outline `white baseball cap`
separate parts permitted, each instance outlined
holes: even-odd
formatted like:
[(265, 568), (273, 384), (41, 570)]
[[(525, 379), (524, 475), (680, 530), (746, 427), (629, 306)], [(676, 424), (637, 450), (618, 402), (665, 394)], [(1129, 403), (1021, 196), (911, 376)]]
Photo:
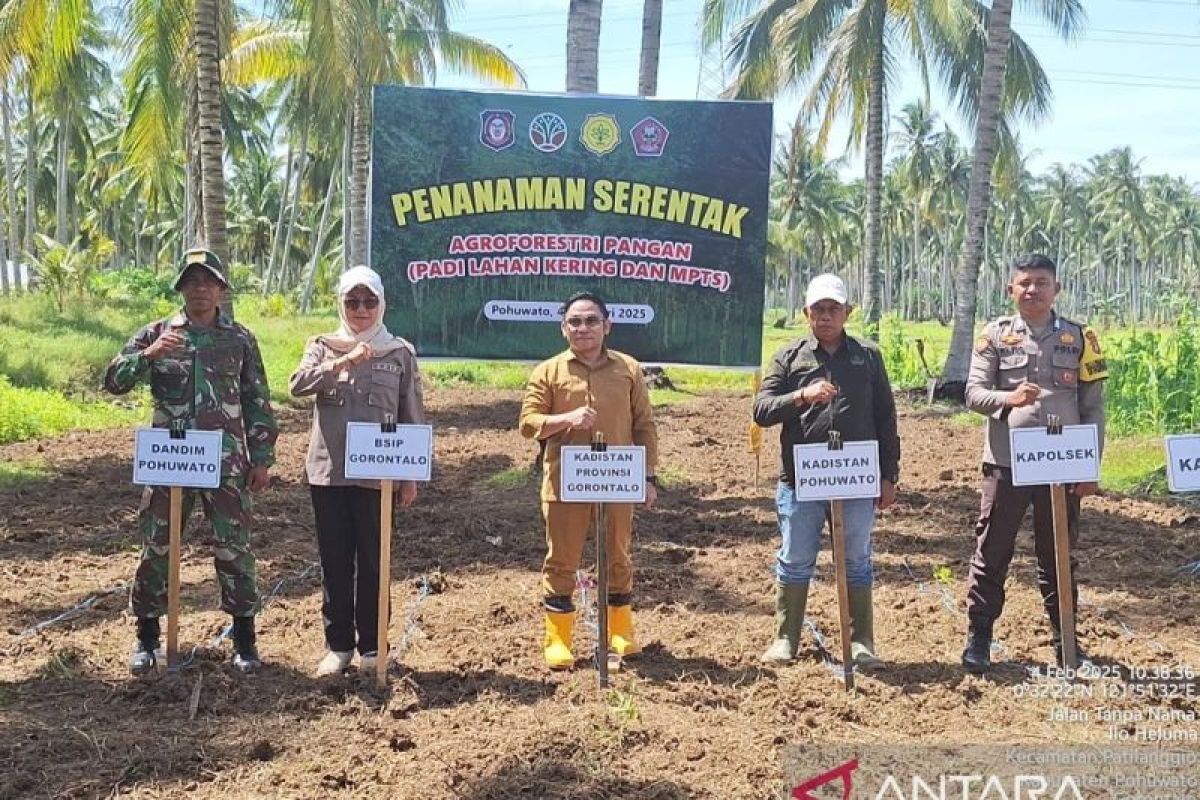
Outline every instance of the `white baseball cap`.
[(844, 305), (848, 302), (848, 293), (844, 282), (836, 275), (827, 273), (816, 276), (809, 283), (806, 291), (805, 304), (806, 309), (823, 300), (833, 300)]

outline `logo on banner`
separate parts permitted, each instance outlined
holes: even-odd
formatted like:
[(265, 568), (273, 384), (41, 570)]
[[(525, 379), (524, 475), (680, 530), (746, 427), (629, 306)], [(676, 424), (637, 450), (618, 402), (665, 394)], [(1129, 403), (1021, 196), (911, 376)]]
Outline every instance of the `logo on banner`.
[(669, 135), (668, 129), (659, 121), (652, 117), (646, 117), (631, 127), (630, 134), (636, 155), (643, 157), (659, 157), (663, 154)]
[(614, 151), (620, 142), (620, 129), (614, 116), (610, 114), (592, 114), (587, 116), (581, 128), (580, 135), (580, 142), (589, 150), (597, 155), (602, 156)]
[(479, 137), (481, 144), (496, 152), (506, 149), (515, 143), (515, 114), (507, 110), (493, 110), (480, 111), (481, 124)]
[(529, 126), (529, 138), (535, 149), (545, 153), (552, 153), (562, 148), (566, 141), (568, 129), (566, 123), (559, 115), (549, 112), (544, 112), (535, 116)]

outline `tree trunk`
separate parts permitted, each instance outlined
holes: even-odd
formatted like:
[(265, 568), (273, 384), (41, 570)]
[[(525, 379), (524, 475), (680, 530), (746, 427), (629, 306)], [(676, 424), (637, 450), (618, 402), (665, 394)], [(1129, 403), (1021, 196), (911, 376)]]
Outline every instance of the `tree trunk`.
[(224, 138), (221, 114), (221, 86), (219, 69), (218, 34), (220, 27), (220, 3), (216, 0), (196, 0), (195, 16), (193, 33), (197, 66), (197, 105), (200, 146), (200, 180), (203, 202), (203, 233), (207, 248), (217, 255), (228, 273), (230, 269), (223, 166), (224, 154)]
[(27, 68), (26, 72), (27, 88), (27, 107), (26, 162), (25, 173), (26, 181), (25, 232), (23, 238), (25, 250), (31, 253), (34, 248), (34, 238), (36, 218), (36, 149), (37, 129), (33, 90), (33, 80)]
[(663, 9), (663, 0), (644, 0), (643, 11), (641, 50), (639, 73), (638, 94), (645, 97), (657, 95), (657, 89), (661, 42), (661, 33)]
[(602, 8), (602, 0), (570, 0), (568, 16), (566, 66), (566, 92), (596, 93), (598, 89), (598, 55)]
[(877, 15), (873, 28), (878, 32), (879, 40), (873, 49), (869, 80), (865, 169), (866, 215), (865, 223), (863, 311), (867, 337), (876, 336), (881, 310), (882, 272), (880, 265), (881, 225), (881, 203), (883, 168), (884, 106), (884, 93), (885, 70), (883, 59), (886, 5), (882, 2), (873, 2), (872, 14)]
[(351, 150), (352, 171), (349, 183), (350, 199), (350, 236), (349, 267), (367, 264), (368, 252), (368, 177), (370, 153), (370, 116), (369, 87), (359, 87), (356, 98)]
[(263, 293), (269, 293), (269, 289), (275, 269), (279, 245), (282, 239), (283, 225), (290, 192), (294, 153), (294, 146), (289, 139), (285, 168), (285, 173), (273, 239), (268, 262), (263, 275)]
[(6, 190), (5, 197), (9, 230), (9, 247), (14, 262), (20, 260), (19, 255), (22, 250), (18, 227), (15, 173), (12, 151), (12, 135), (7, 87), (7, 80), (0, 83), (0, 130), (2, 130), (4, 154), (4, 174)]
[(317, 228), (315, 243), (311, 255), (309, 268), (300, 304), (300, 313), (307, 313), (310, 309), (316, 274), (324, 244), (329, 213), (337, 186), (338, 166), (336, 160), (330, 173), (330, 177), (319, 223)]
[[(10, 261), (7, 234), (8, 218), (3, 204), (0, 204), (0, 295), (6, 296), (10, 293), (9, 280), (9, 265)], [(15, 264), (17, 260), (14, 252), (11, 262)]]
[[(342, 203), (343, 207), (342, 228), (342, 272), (350, 268), (350, 239), (349, 235), (351, 216), (349, 180), (343, 180), (342, 187)], [(352, 144), (353, 132), (354, 104), (352, 103), (346, 113), (343, 136), (342, 155), (342, 174), (350, 177), (352, 170)]]
[(55, 240), (66, 245), (70, 237), (68, 229), (68, 148), (70, 132), (70, 119), (67, 105), (68, 101), (64, 94), (59, 98), (56, 164), (56, 207)]
[(799, 262), (794, 252), (788, 252), (787, 308), (787, 324), (791, 324), (795, 321), (800, 304), (799, 300), (801, 279)]
[(987, 23), (987, 43), (982, 71), (979, 111), (975, 128), (975, 148), (969, 188), (965, 238), (956, 286), (955, 317), (951, 343), (943, 371), (945, 381), (966, 381), (974, 333), (978, 280), (987, 228), (987, 214), (991, 196), (991, 177), (997, 147), (1001, 97), (1011, 33), (1012, 0), (993, 0)]
[(289, 274), (290, 249), (297, 220), (307, 159), (307, 155), (310, 126), (306, 117), (303, 127), (295, 179), (295, 186), (292, 198), (292, 203), (282, 250), (280, 254), (277, 275), (277, 291), (286, 292), (286, 284)]

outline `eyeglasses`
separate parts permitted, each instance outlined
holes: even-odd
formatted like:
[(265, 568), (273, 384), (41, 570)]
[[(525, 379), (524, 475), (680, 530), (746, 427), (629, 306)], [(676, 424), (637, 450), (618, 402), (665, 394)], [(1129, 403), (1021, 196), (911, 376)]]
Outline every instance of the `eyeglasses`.
[(565, 325), (572, 329), (579, 329), (584, 327), (589, 328), (596, 328), (604, 321), (602, 317), (594, 315), (590, 315), (585, 317), (569, 317), (564, 320)]
[(356, 310), (360, 308), (364, 308), (368, 310), (373, 310), (379, 307), (379, 298), (372, 296), (362, 298), (348, 297), (343, 300), (344, 307), (350, 310)]

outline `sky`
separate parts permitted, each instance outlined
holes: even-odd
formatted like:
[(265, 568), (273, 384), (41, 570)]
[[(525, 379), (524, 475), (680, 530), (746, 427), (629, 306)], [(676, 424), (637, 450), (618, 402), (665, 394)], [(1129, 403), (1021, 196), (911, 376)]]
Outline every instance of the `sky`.
[[(1076, 42), (1063, 42), (1032, 10), (1036, 2), (1016, 0), (1013, 28), (1031, 44), (1049, 77), (1054, 95), (1051, 115), (1035, 127), (1024, 123), (1019, 134), (1035, 175), (1055, 163), (1085, 163), (1093, 156), (1121, 146), (1131, 146), (1145, 174), (1164, 173), (1183, 176), (1200, 185), (1200, 0), (1084, 0), (1088, 20)], [(557, 92), (564, 91), (567, 0), (463, 0), (450, 26), (499, 46), (524, 70), (530, 91)], [(702, 80), (698, 24), (702, 0), (665, 0), (658, 96), (670, 99), (711, 98), (719, 79), (713, 59), (705, 59), (707, 79)], [(636, 94), (641, 28), (642, 0), (604, 0), (598, 84), (601, 94)], [(906, 67), (897, 90), (888, 98), (890, 116), (923, 93), (915, 70)], [(972, 137), (936, 85), (931, 88), (932, 105), (969, 146)], [(775, 99), (775, 127), (781, 133), (795, 120), (803, 92)], [(476, 80), (448, 73), (440, 75), (437, 85), (450, 88), (486, 88)], [(830, 138), (830, 156), (838, 156), (845, 145), (845, 127), (838, 127)], [(845, 169), (854, 175), (861, 171), (861, 156), (851, 156)]]

